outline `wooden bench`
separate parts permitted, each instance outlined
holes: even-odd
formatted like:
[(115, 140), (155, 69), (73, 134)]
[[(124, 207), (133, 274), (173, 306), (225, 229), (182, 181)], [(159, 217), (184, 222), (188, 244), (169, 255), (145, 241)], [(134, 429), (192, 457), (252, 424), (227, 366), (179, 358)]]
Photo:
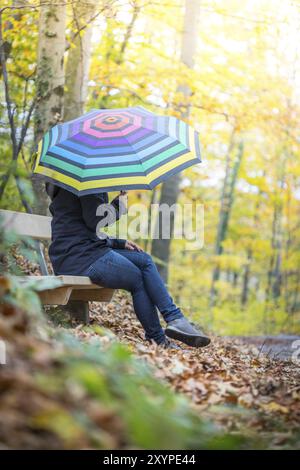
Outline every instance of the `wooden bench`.
[[(93, 284), (89, 278), (84, 276), (62, 275), (60, 276), (44, 275), (42, 276), (21, 276), (20, 280), (25, 283), (33, 279), (38, 282), (46, 279), (53, 278), (59, 280), (59, 286), (52, 288), (46, 288), (38, 291), (39, 296), (43, 305), (61, 305), (66, 306), (66, 310), (76, 319), (85, 323), (89, 322), (89, 301), (109, 302), (112, 298), (114, 290), (106, 288)], [(51, 217), (30, 214), (5, 210), (0, 210), (0, 214), (4, 221), (4, 230), (12, 230), (20, 235), (29, 237), (36, 240), (51, 240)], [(40, 261), (43, 274), (48, 274), (47, 268), (43, 256), (43, 252)]]

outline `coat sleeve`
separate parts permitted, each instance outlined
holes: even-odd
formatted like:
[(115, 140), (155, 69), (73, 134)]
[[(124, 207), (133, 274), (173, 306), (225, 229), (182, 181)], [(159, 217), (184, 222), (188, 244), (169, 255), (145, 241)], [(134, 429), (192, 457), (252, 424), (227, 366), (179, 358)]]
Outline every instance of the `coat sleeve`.
[[(91, 231), (96, 235), (96, 229), (103, 228), (113, 224), (124, 214), (126, 213), (126, 208), (117, 196), (110, 204), (108, 201), (107, 193), (100, 193), (100, 194), (81, 196), (80, 200), (82, 212), (82, 216), (87, 227)], [(114, 248), (125, 248), (126, 240), (108, 238), (108, 245)]]

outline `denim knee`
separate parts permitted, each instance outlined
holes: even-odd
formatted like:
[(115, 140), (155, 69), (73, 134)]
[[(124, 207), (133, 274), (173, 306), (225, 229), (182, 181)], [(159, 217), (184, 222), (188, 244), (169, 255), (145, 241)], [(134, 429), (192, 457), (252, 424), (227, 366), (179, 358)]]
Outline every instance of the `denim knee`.
[(143, 264), (144, 266), (148, 266), (154, 264), (154, 262), (151, 255), (147, 253), (144, 252), (143, 255)]

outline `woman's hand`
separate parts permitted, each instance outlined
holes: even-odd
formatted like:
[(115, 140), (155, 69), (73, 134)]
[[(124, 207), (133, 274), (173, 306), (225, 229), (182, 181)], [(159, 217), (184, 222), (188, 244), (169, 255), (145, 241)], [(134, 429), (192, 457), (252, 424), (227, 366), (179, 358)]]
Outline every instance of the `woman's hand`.
[(138, 245), (134, 242), (132, 241), (127, 240), (125, 244), (125, 249), (127, 249), (133, 251), (143, 252), (143, 249)]

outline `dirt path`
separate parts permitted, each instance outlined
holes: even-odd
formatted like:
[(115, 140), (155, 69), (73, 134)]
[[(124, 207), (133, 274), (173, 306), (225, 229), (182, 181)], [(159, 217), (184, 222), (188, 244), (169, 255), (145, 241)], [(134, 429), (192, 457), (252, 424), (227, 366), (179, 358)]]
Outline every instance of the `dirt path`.
[(279, 335), (277, 336), (242, 336), (228, 337), (233, 339), (237, 339), (241, 341), (245, 344), (255, 345), (258, 349), (260, 355), (268, 356), (270, 358), (284, 360), (289, 360), (293, 357), (299, 360), (300, 365), (300, 336), (292, 335)]

